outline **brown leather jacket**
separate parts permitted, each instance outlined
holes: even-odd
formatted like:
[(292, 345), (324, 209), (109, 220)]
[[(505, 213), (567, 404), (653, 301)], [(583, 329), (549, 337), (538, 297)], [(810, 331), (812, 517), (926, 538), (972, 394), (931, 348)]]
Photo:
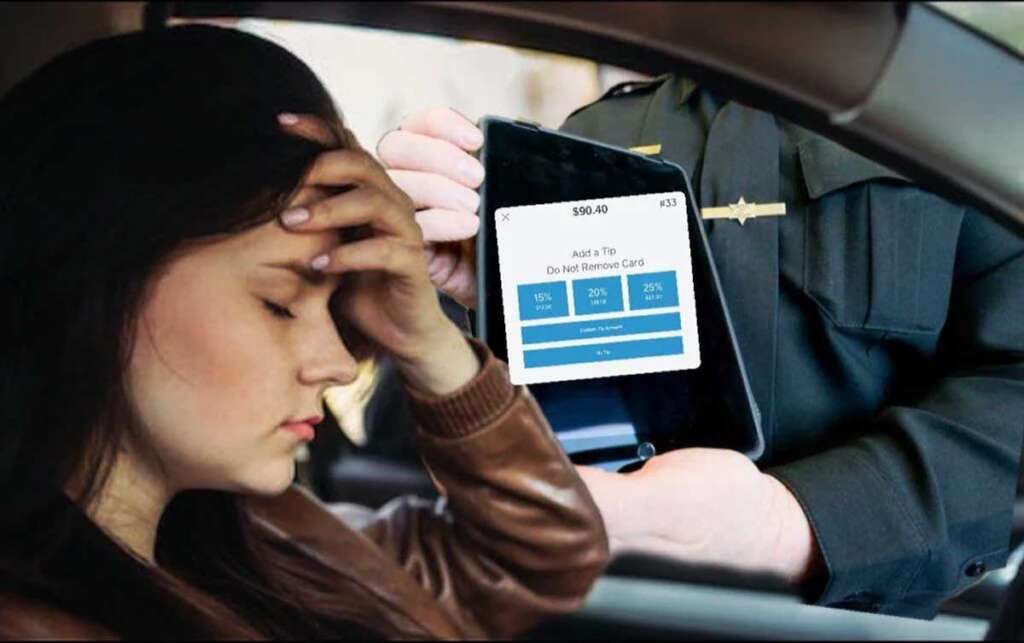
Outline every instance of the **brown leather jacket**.
[[(396, 605), (431, 638), (508, 637), (525, 631), (547, 617), (576, 610), (608, 560), (607, 536), (593, 500), (554, 438), (547, 423), (527, 389), (510, 385), (506, 366), (475, 340), (471, 340), (484, 364), (479, 374), (462, 389), (440, 399), (409, 390), (417, 425), (414, 429), (422, 458), (443, 496), (435, 503), (412, 497), (397, 498), (377, 512), (351, 505), (326, 505), (296, 485), (278, 497), (252, 500), (251, 508), (265, 527), (288, 536), (323, 561), (369, 581), (373, 588)], [(0, 597), (0, 638), (112, 638), (109, 632), (52, 607), (9, 595)]]

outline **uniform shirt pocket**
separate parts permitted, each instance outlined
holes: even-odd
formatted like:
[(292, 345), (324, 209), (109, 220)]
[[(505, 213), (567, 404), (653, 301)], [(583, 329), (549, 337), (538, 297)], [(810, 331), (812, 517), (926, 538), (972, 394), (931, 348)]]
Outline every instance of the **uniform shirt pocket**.
[(814, 136), (799, 143), (798, 152), (809, 199), (804, 225), (804, 291), (833, 323), (841, 327), (880, 331), (934, 333), (942, 329), (948, 308), (962, 208), (916, 187), (900, 175), (823, 138)]

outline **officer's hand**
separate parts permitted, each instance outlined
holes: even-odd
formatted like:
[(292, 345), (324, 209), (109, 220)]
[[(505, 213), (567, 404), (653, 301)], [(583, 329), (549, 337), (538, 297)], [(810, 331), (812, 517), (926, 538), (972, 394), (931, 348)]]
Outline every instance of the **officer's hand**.
[(476, 289), (474, 236), (478, 228), (477, 210), (480, 200), (475, 190), (484, 180), (484, 167), (469, 153), (479, 149), (483, 142), (482, 132), (469, 121), (449, 108), (435, 108), (413, 114), (404, 120), (399, 129), (389, 132), (378, 142), (377, 151), (392, 180), (411, 197), (417, 210), (415, 217), (427, 242), (428, 270), (432, 281), (438, 289), (467, 307), (475, 306)]
[(749, 459), (736, 452), (720, 449), (690, 448), (666, 453), (650, 459), (642, 469), (628, 474), (611, 473), (591, 467), (577, 467), (603, 515), (613, 554), (631, 551), (664, 556), (687, 562), (720, 565), (744, 571), (775, 573), (793, 582), (801, 581), (816, 563), (817, 550), (809, 523), (795, 497), (774, 477), (761, 473)]

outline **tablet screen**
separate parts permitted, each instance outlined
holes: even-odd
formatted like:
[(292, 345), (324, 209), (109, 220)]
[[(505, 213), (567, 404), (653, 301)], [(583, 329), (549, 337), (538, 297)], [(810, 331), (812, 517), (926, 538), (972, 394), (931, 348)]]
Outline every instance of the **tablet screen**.
[(576, 463), (617, 463), (687, 445), (732, 448), (758, 458), (762, 448), (759, 420), (685, 172), (673, 163), (497, 117), (482, 120), (486, 140), (481, 156), (488, 177), (481, 193), (480, 231), (477, 242), (478, 296), (475, 331), (509, 367), (514, 382), (528, 384), (566, 449)]
[(679, 191), (499, 208), (494, 212), (507, 358), (513, 384), (531, 384), (696, 368), (700, 365), (699, 337), (697, 332), (690, 245), (686, 221), (686, 194)]

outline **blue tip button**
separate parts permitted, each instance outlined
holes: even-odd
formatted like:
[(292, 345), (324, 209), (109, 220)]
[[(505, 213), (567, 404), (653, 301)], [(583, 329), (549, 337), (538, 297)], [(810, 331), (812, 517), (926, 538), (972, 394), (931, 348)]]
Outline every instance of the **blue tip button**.
[(678, 306), (678, 292), (675, 271), (627, 275), (630, 309), (635, 310)]
[(623, 301), (621, 280), (619, 276), (577, 280), (573, 280), (573, 294), (575, 311), (577, 315), (595, 314), (623, 311)]
[(521, 320), (529, 320), (568, 316), (568, 303), (566, 283), (562, 281), (553, 282), (518, 285), (519, 312)]
[(681, 330), (681, 317), (679, 312), (664, 313), (596, 319), (563, 323), (546, 323), (521, 327), (521, 335), (523, 344), (539, 343), (588, 339), (627, 335)]
[(664, 338), (572, 346), (524, 351), (524, 364), (526, 368), (532, 368), (629, 359), (683, 354), (684, 350), (682, 336)]

